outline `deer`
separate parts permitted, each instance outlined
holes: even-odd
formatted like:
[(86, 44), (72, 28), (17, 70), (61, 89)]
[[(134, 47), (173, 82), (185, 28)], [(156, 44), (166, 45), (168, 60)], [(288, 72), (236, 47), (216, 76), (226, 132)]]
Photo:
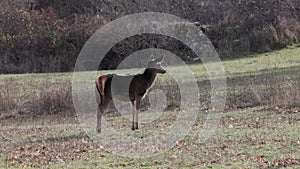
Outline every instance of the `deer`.
[(161, 65), (164, 55), (158, 58), (149, 60), (147, 66), (142, 73), (134, 74), (109, 74), (101, 75), (96, 77), (96, 86), (97, 90), (100, 95), (100, 101), (98, 105), (97, 119), (97, 123), (96, 132), (101, 134), (101, 118), (104, 113), (106, 108), (113, 99), (124, 101), (130, 101), (132, 110), (132, 126), (131, 128), (133, 131), (138, 129), (138, 113), (140, 109), (140, 104), (143, 99), (146, 95), (148, 91), (153, 85), (155, 81), (158, 74), (166, 74), (166, 69)]

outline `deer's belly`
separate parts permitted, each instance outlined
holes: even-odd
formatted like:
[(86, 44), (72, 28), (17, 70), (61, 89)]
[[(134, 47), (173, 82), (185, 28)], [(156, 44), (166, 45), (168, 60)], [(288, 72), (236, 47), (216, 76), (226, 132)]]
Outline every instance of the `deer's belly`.
[(128, 94), (113, 94), (112, 97), (113, 100), (124, 101), (125, 102), (130, 101), (130, 98)]

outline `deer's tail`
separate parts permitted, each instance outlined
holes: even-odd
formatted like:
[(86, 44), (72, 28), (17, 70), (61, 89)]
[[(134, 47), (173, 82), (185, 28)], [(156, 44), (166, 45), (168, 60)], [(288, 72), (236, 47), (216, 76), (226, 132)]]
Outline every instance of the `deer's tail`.
[(97, 81), (95, 82), (96, 88), (97, 90), (100, 95), (101, 95), (101, 94)]

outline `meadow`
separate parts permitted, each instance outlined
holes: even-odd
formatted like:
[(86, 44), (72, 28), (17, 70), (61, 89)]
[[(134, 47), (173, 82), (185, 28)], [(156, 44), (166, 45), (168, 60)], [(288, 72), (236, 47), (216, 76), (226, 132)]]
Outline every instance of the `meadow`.
[[(229, 59), (222, 61), (226, 76), (227, 84), (226, 88), (227, 93), (225, 110), (216, 130), (208, 139), (202, 142), (198, 139), (208, 113), (210, 101), (210, 82), (204, 65), (200, 63), (188, 64), (194, 74), (199, 86), (200, 102), (197, 118), (184, 140), (177, 140), (170, 150), (154, 156), (139, 159), (124, 157), (107, 151), (103, 145), (95, 143), (81, 128), (72, 104), (71, 84), (72, 78), (72, 73), (17, 74), (0, 75), (0, 168), (151, 168), (265, 168), (297, 168), (300, 164), (300, 56), (300, 45), (294, 45), (284, 49), (267, 53)], [(168, 129), (176, 119), (180, 106), (176, 91), (168, 76), (164, 77), (160, 75), (153, 89), (163, 89), (168, 99), (168, 106), (159, 118), (153, 122), (142, 124), (139, 130), (134, 132), (130, 130), (130, 122), (111, 109), (107, 116), (107, 121), (119, 131), (136, 138), (145, 138), (159, 134)]]

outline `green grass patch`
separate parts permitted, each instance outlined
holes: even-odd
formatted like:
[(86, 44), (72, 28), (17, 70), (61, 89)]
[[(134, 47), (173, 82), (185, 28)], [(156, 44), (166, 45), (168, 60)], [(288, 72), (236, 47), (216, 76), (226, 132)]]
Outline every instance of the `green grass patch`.
[[(277, 71), (281, 69), (288, 69), (292, 67), (299, 69), (300, 63), (300, 59), (299, 55), (300, 51), (300, 47), (293, 46), (289, 48), (267, 53), (255, 55), (251, 57), (247, 57), (238, 59), (228, 60), (222, 61), (222, 64), (225, 71), (226, 76), (229, 77), (239, 76), (245, 74), (245, 73), (255, 75), (268, 71), (270, 72)], [(55, 83), (62, 82), (71, 81), (72, 77), (72, 73), (66, 72), (68, 73), (53, 73), (31, 74), (16, 74), (0, 75), (0, 84), (8, 80), (12, 81), (26, 84), (31, 83), (38, 83), (42, 84), (46, 82), (49, 83)], [(206, 80), (208, 77), (205, 67), (202, 63), (196, 63), (188, 65), (198, 80)], [(115, 73), (130, 73), (141, 72), (141, 69), (134, 69), (132, 70), (119, 70)], [(174, 69), (179, 70), (176, 72), (184, 74), (186, 72), (181, 72), (182, 67), (172, 67), (169, 69)], [(112, 71), (104, 71), (97, 74), (104, 74)], [(159, 78), (164, 79), (164, 75)], [(206, 64), (209, 66), (210, 62)]]

